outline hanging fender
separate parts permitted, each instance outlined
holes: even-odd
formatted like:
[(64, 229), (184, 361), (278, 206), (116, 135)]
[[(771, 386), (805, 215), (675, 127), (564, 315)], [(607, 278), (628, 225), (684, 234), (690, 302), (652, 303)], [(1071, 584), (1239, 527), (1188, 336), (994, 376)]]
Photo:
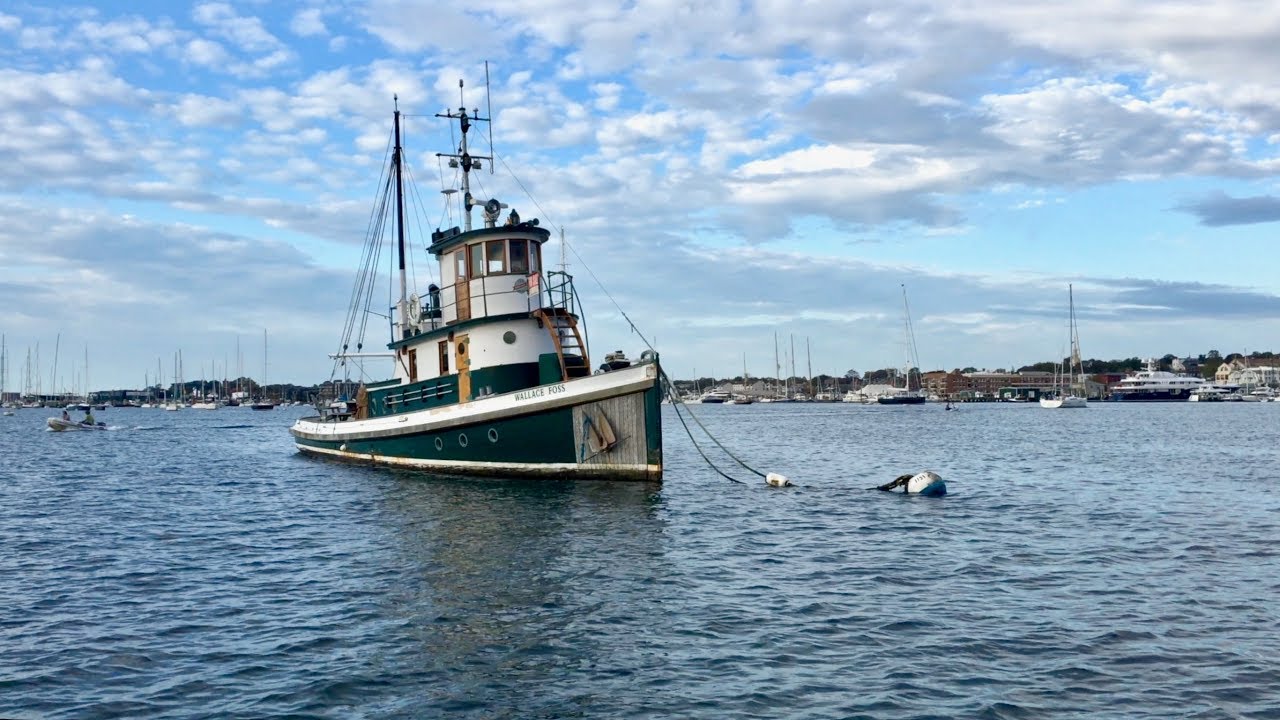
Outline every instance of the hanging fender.
[(593, 455), (607, 452), (617, 445), (616, 435), (607, 417), (600, 411), (593, 412), (583, 411), (583, 445), (580, 460), (584, 459), (588, 447)]

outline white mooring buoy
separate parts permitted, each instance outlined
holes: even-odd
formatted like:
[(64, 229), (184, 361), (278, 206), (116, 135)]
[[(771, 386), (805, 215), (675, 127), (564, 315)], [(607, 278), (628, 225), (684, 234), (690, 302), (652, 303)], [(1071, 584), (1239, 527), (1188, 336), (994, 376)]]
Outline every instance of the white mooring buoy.
[(766, 482), (769, 486), (776, 487), (787, 487), (792, 485), (790, 481), (786, 476), (777, 473), (769, 472), (766, 477)]
[(942, 478), (937, 474), (931, 471), (924, 471), (912, 476), (907, 482), (905, 491), (909, 494), (917, 494), (925, 496), (941, 496), (946, 494), (946, 485)]

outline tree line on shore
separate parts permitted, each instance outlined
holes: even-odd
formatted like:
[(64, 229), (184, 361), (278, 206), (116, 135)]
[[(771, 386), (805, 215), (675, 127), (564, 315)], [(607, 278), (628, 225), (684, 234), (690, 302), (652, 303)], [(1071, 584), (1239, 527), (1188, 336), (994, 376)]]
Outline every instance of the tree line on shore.
[[(815, 389), (840, 387), (847, 388), (856, 384), (891, 384), (903, 374), (901, 368), (884, 368), (862, 372), (850, 369), (841, 376), (822, 374), (809, 378), (794, 376), (787, 378), (760, 377), (739, 375), (724, 378), (706, 377), (675, 381), (679, 387), (707, 389), (717, 384), (731, 382), (736, 384), (762, 381), (769, 385), (778, 384), (804, 388), (811, 382)], [(1222, 364), (1244, 358), (1253, 366), (1280, 365), (1280, 356), (1270, 351), (1222, 354), (1215, 349), (1194, 357), (1179, 357), (1173, 354), (1167, 354), (1157, 359), (1158, 369), (1172, 372), (1176, 361), (1183, 363), (1192, 372), (1206, 379), (1213, 379), (1218, 369)], [(1085, 375), (1114, 374), (1128, 374), (1146, 368), (1146, 360), (1136, 357), (1109, 360), (1093, 359), (1083, 360), (1081, 364)], [(999, 367), (990, 373), (1053, 372), (1064, 360), (1039, 362), (1010, 369)], [(971, 373), (987, 370), (971, 367), (955, 368), (950, 372)], [(912, 368), (913, 375), (918, 369)]]

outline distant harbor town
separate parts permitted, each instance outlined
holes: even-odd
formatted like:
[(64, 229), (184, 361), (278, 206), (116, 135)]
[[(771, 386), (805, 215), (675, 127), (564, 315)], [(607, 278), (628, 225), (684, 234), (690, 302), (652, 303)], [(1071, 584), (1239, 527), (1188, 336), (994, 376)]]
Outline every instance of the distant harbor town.
[[(831, 376), (771, 378), (736, 377), (726, 379), (704, 378), (675, 381), (683, 403), (738, 404), (785, 402), (838, 402), (872, 404), (910, 392), (918, 392), (932, 402), (1032, 402), (1064, 391), (1064, 374), (1051, 362), (1011, 371), (966, 369), (925, 371), (887, 369), (861, 374), (851, 371), (840, 377)], [(1072, 389), (1091, 400), (1140, 401), (1273, 401), (1280, 398), (1280, 358), (1270, 353), (1234, 354), (1224, 357), (1214, 352), (1198, 357), (1133, 358), (1123, 361), (1084, 361), (1085, 373), (1074, 380)]]
[[(672, 381), (677, 395), (685, 403), (736, 404), (787, 402), (887, 403), (910, 392), (930, 402), (1030, 402), (1065, 391), (1067, 382), (1058, 364), (1045, 362), (1010, 371), (969, 369), (923, 371), (890, 368), (862, 373), (850, 370), (841, 376), (822, 374), (812, 376), (701, 378)], [(1091, 400), (1235, 401), (1248, 402), (1280, 400), (1280, 357), (1270, 352), (1221, 355), (1213, 351), (1197, 357), (1130, 358), (1118, 361), (1084, 360), (1084, 375), (1073, 379), (1071, 389)], [(40, 375), (29, 367), (22, 371), (22, 388), (9, 387), (9, 359), (0, 353), (0, 406), (9, 409), (25, 407), (188, 407), (198, 409), (254, 405), (265, 406), (314, 404), (337, 397), (342, 391), (333, 381), (308, 386), (285, 383), (266, 385), (246, 376), (229, 380), (156, 383), (137, 389), (47, 391), (40, 387)]]

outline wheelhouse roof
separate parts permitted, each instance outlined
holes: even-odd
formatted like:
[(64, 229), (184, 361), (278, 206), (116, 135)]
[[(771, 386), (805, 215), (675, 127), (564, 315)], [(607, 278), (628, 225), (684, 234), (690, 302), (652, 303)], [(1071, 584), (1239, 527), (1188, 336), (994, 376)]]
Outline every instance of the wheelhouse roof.
[(545, 243), (549, 238), (550, 234), (548, 230), (526, 222), (513, 225), (500, 225), (490, 228), (481, 228), (463, 232), (457, 226), (443, 231), (438, 230), (432, 233), (432, 243), (427, 249), (429, 253), (440, 256), (460, 246), (482, 240), (517, 238), (532, 240), (539, 243)]

